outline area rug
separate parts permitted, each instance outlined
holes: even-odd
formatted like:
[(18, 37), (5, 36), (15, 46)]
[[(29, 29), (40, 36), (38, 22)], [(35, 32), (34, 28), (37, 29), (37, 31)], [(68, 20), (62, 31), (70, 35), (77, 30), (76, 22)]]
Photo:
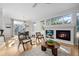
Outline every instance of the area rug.
[[(45, 50), (47, 51), (42, 51), (40, 46), (36, 48), (34, 48), (30, 51), (25, 51), (25, 52), (20, 55), (22, 56), (53, 56), (51, 50), (49, 49)], [(58, 49), (58, 56), (69, 56), (69, 54), (64, 51), (60, 49)]]

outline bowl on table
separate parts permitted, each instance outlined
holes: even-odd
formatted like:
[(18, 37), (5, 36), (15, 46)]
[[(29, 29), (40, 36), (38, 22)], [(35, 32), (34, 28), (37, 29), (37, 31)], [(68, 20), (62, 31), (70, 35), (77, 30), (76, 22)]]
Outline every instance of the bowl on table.
[(47, 45), (50, 46), (54, 46), (56, 43), (56, 41), (51, 40), (47, 40)]

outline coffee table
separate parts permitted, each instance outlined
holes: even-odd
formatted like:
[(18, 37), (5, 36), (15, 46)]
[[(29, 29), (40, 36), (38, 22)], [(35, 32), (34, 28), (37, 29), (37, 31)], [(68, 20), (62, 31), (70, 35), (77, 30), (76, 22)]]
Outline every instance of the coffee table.
[(48, 45), (47, 42), (43, 42), (41, 45), (41, 49), (42, 51), (46, 51), (47, 48), (51, 49), (52, 53), (52, 55), (57, 56), (58, 54), (58, 49), (60, 46), (61, 45), (57, 42), (55, 42), (57, 43), (51, 46)]

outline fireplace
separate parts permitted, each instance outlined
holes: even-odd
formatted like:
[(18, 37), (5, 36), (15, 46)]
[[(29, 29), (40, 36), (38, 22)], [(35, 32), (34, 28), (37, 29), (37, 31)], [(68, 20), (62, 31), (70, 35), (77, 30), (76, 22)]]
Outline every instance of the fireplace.
[(70, 41), (71, 40), (71, 36), (70, 32), (71, 34), (70, 30), (56, 30), (56, 38), (58, 39)]

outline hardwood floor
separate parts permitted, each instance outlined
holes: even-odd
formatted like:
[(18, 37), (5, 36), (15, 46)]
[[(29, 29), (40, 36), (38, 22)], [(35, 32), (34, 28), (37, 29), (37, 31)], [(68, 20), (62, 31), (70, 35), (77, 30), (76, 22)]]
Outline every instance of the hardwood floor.
[(69, 54), (72, 56), (79, 56), (79, 52), (77, 51), (79, 51), (78, 46), (74, 45), (73, 45), (62, 43), (59, 44), (62, 45), (70, 49)]
[[(8, 42), (4, 44), (3, 42), (3, 46), (0, 46), (0, 56), (20, 56), (24, 51), (22, 46), (22, 44), (18, 50), (18, 41), (17, 37), (14, 37), (9, 40), (6, 41)], [(72, 46), (72, 47), (71, 51), (70, 52), (72, 53), (70, 53), (72, 57), (73, 56), (78, 56), (78, 47), (76, 46)], [(29, 43), (25, 45), (26, 49), (26, 51), (31, 50), (33, 48), (35, 48), (39, 45), (41, 44), (36, 45), (35, 40), (33, 40), (33, 44), (35, 44), (31, 46)], [(67, 45), (65, 46), (71, 47), (71, 46)], [(61, 45), (63, 45), (62, 43)]]
[[(13, 37), (15, 38), (12, 38), (8, 40), (7, 41), (4, 45), (4, 42), (2, 46), (0, 46), (1, 47), (0, 50), (0, 56), (20, 56), (20, 53), (21, 55), (24, 51), (22, 46), (21, 44), (19, 50), (18, 47), (18, 42), (19, 44), (17, 37)], [(33, 49), (31, 48), (36, 48), (37, 44), (36, 46), (35, 41), (33, 39), (33, 44), (35, 44), (35, 45), (31, 46), (28, 42), (28, 44), (25, 44), (26, 51)]]

